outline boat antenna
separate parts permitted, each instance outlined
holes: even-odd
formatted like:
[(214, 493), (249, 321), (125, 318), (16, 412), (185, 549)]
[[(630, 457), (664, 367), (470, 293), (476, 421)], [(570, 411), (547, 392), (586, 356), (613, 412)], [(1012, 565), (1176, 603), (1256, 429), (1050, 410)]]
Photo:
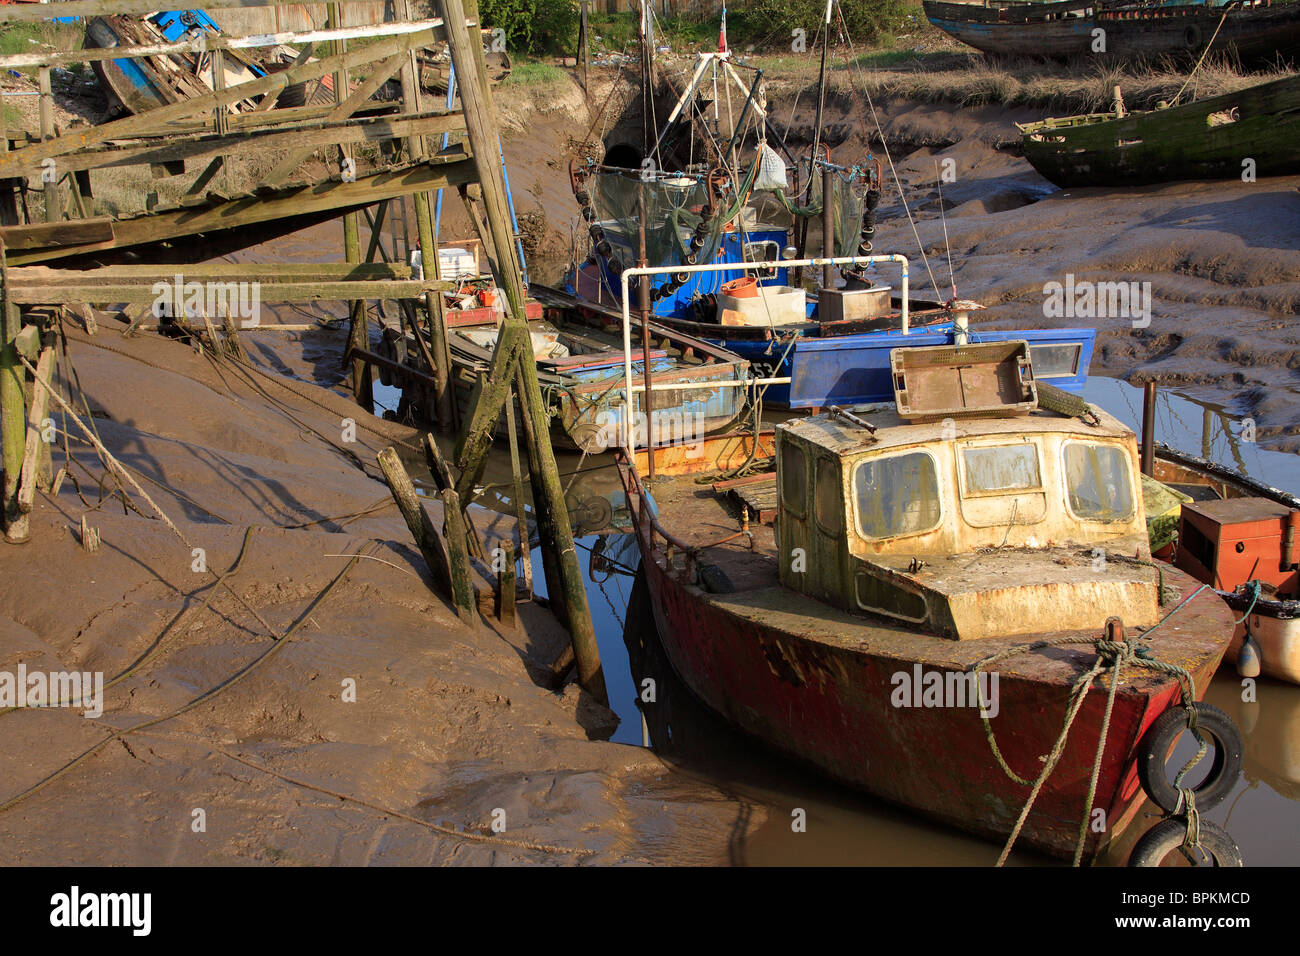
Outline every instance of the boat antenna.
[(952, 297), (950, 301), (954, 302), (958, 299), (951, 254), (948, 231), (946, 223), (946, 208), (943, 200), (942, 187), (942, 177), (937, 159), (935, 163), (936, 179), (941, 217), (942, 221), (946, 256), (949, 268)]
[[(814, 134), (809, 157), (809, 174), (804, 205), (811, 205), (814, 184), (819, 180), (815, 173), (817, 152), (820, 146), (823, 121), (828, 53), (830, 38), (830, 24), (835, 0), (827, 0), (826, 4), (824, 20), (821, 26), (822, 34), (822, 45), (818, 84), (818, 97), (815, 110)], [(802, 254), (806, 247), (809, 217), (801, 217), (798, 248)], [(823, 203), (829, 201), (828, 197), (822, 196)]]

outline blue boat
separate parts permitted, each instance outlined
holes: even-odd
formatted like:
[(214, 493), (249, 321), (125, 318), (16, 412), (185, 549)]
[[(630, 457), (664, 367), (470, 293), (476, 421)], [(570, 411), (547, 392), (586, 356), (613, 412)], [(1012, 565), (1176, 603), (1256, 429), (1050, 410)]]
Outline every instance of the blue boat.
[[(126, 112), (137, 114), (212, 90), (210, 57), (205, 54), (170, 54), (171, 64), (180, 68), (180, 72), (163, 68), (159, 57), (123, 58), (96, 62), (92, 65), (102, 83)], [(177, 9), (159, 11), (142, 18), (119, 15), (107, 15), (88, 19), (86, 29), (87, 45), (102, 48), (156, 44), (162, 42), (181, 42), (192, 34), (219, 35), (221, 31), (215, 22), (201, 9)], [(260, 65), (246, 61), (233, 51), (227, 51), (225, 58), (226, 83), (229, 87), (267, 74)]]

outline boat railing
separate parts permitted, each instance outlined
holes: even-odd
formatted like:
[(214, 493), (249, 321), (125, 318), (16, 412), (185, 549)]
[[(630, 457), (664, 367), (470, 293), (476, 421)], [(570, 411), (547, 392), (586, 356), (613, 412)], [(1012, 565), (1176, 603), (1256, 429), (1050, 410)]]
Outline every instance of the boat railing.
[(756, 272), (778, 268), (841, 266), (849, 265), (856, 266), (893, 262), (901, 265), (901, 333), (909, 334), (909, 284), (910, 262), (901, 253), (869, 256), (822, 257), (773, 261), (754, 261), (635, 267), (625, 269), (620, 275), (625, 379), (623, 392), (626, 412), (622, 417), (623, 431), (623, 447), (630, 460), (635, 452), (634, 400), (636, 392), (747, 387), (754, 385), (791, 384), (791, 377), (744, 378), (720, 381), (681, 382), (656, 386), (650, 383), (638, 384), (633, 383), (633, 358), (631, 332), (630, 280), (643, 276), (740, 270)]

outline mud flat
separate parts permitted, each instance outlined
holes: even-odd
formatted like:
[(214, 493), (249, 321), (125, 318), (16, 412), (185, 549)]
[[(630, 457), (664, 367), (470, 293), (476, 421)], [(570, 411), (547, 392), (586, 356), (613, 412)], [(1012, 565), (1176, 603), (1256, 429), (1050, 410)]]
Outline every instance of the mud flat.
[[(518, 630), (467, 629), (428, 586), (428, 573), (374, 463), (378, 450), (413, 437), (405, 429), (366, 415), (338, 392), (308, 382), (339, 383), (346, 331), (245, 334), (258, 374), (149, 333), (123, 340), (120, 324), (103, 315), (98, 336), (69, 330), (69, 354), (104, 443), (135, 475), (229, 589), (195, 568), (198, 557), (132, 492), (133, 511), (95, 481), (104, 471), (86, 443), (69, 440), (74, 475), (55, 496), (37, 496), (30, 544), (0, 548), (0, 671), (76, 671), (128, 676), (103, 690), (104, 715), (88, 720), (79, 709), (21, 708), (1, 715), (0, 860), (7, 864), (547, 864), (723, 861), (739, 813), (735, 801), (717, 789), (674, 774), (648, 750), (604, 743), (613, 716), (571, 687), (552, 693), (539, 682), (566, 639), (545, 608), (523, 605)], [(83, 551), (77, 534), (82, 515), (103, 537), (97, 553)], [(137, 733), (113, 733), (182, 709), (202, 696), (200, 705)], [(86, 753), (84, 759), (16, 804), (10, 801)], [(746, 808), (745, 826), (760, 826), (765, 814)], [(296, 623), (274, 655), (255, 664)], [(483, 515), (487, 535), (507, 534)]]

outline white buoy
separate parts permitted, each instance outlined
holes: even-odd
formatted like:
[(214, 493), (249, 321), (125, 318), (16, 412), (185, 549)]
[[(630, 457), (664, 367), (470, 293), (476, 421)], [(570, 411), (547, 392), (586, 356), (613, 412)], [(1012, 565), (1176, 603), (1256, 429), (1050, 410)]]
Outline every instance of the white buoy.
[(1236, 666), (1240, 676), (1246, 678), (1255, 678), (1261, 675), (1261, 659), (1259, 647), (1248, 630), (1244, 638), (1242, 646), (1237, 655)]

